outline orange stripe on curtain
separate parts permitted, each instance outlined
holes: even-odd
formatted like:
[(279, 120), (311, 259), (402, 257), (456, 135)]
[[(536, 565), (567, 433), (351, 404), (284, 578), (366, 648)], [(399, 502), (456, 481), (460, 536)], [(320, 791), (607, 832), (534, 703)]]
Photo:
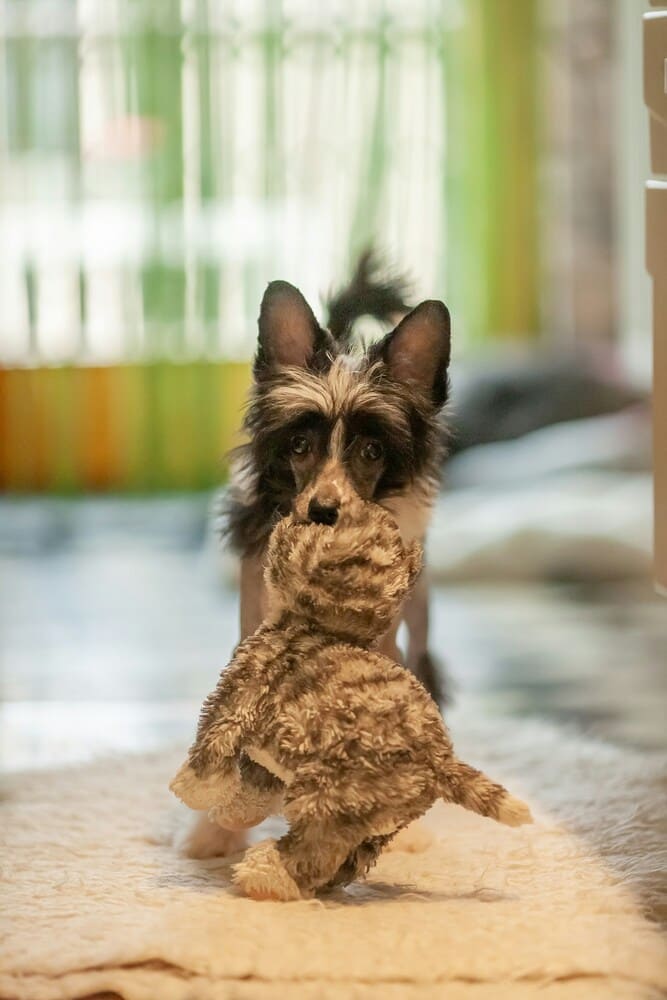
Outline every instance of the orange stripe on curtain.
[(2, 425), (0, 429), (0, 438), (2, 442), (0, 477), (3, 487), (21, 490), (40, 490), (49, 488), (53, 478), (53, 465), (56, 452), (55, 439), (57, 430), (54, 420), (50, 418), (47, 396), (49, 387), (47, 379), (40, 379), (40, 372), (32, 370), (23, 370), (15, 372), (3, 371), (0, 385), (2, 402)]
[(243, 407), (250, 377), (249, 364), (229, 362), (196, 362), (96, 367), (75, 367), (0, 370), (0, 488), (10, 491), (146, 491), (160, 489), (201, 489), (219, 484), (227, 473), (226, 452), (238, 443)]
[(121, 465), (116, 416), (112, 408), (112, 382), (119, 374), (111, 368), (83, 368), (73, 371), (73, 382), (77, 384), (80, 407), (78, 417), (80, 423), (78, 434), (74, 431), (80, 447), (80, 476), (82, 487), (91, 490), (108, 490), (119, 483)]

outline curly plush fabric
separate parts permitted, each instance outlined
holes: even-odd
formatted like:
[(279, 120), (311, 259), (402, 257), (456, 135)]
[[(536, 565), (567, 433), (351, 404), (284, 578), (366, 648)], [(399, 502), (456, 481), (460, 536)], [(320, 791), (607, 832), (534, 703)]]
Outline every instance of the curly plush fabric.
[(667, 988), (667, 949), (657, 929), (642, 911), (666, 918), (665, 867), (664, 763), (657, 758), (614, 749), (533, 722), (489, 721), (453, 714), (453, 737), (466, 757), (509, 783), (529, 800), (538, 822), (512, 831), (454, 806), (440, 806), (426, 818), (436, 839), (421, 853), (385, 853), (367, 881), (336, 892), (326, 902), (258, 903), (238, 897), (231, 882), (231, 860), (188, 861), (171, 846), (175, 830), (184, 817), (165, 786), (182, 752), (123, 758), (74, 769), (14, 776), (5, 780), (0, 810), (3, 851), (0, 965), (0, 997), (15, 1000), (59, 1000), (108, 992), (128, 1000), (283, 1000), (367, 1000), (436, 1000), (599, 1000), (613, 998), (659, 998)]
[(345, 505), (334, 525), (313, 523), (294, 514), (279, 520), (270, 537), (265, 572), (270, 611), (261, 626), (240, 644), (201, 710), (195, 742), (170, 786), (179, 799), (228, 831), (250, 828), (277, 812), (287, 820), (290, 830), (276, 842), (251, 848), (233, 871), (236, 885), (254, 899), (307, 899), (364, 876), (397, 834), (441, 798), (513, 827), (532, 822), (528, 806), (477, 769), (457, 757), (437, 705), (413, 674), (378, 651), (377, 644), (398, 612), (421, 568), (421, 549), (417, 543), (406, 546), (391, 515), (374, 503), (358, 501)]

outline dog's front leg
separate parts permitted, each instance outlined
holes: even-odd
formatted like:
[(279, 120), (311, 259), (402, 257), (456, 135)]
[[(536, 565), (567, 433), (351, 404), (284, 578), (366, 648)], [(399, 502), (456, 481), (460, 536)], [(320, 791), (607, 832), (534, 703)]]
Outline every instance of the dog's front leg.
[(178, 851), (188, 857), (196, 859), (205, 859), (213, 857), (225, 857), (243, 851), (247, 848), (247, 838), (245, 830), (230, 831), (209, 820), (207, 812), (198, 812), (187, 816), (188, 823), (182, 829), (178, 830), (174, 839), (174, 845)]
[(255, 632), (266, 616), (266, 590), (263, 577), (263, 554), (242, 557), (241, 564), (240, 593), (240, 637), (241, 641)]
[(414, 587), (403, 608), (403, 615), (408, 631), (408, 646), (406, 660), (407, 666), (424, 685), (436, 702), (441, 704), (448, 699), (437, 664), (433, 659), (428, 648), (429, 620), (429, 585), (426, 570), (422, 569)]
[(423, 656), (428, 650), (429, 614), (429, 588), (426, 574), (423, 569), (419, 575), (412, 591), (404, 604), (403, 615), (408, 631), (408, 643), (406, 661), (411, 670), (416, 673), (416, 667)]
[(393, 622), (390, 629), (381, 640), (379, 644), (379, 648), (382, 653), (399, 664), (404, 665), (404, 658), (397, 644), (397, 634), (399, 626), (403, 618), (403, 613)]

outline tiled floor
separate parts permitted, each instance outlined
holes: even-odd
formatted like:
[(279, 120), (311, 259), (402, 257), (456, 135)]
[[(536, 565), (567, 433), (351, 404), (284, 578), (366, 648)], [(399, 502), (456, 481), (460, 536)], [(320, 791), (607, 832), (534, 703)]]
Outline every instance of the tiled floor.
[[(213, 685), (237, 638), (237, 594), (222, 584), (206, 528), (208, 497), (178, 497), (158, 500), (0, 501), (0, 766), (11, 769), (85, 759), (95, 753), (155, 746), (191, 735), (200, 701)], [(455, 695), (485, 712), (543, 716), (572, 724), (617, 742), (652, 748), (667, 746), (667, 728), (664, 723), (667, 689), (667, 603), (654, 595), (648, 585), (590, 589), (484, 586), (438, 589), (433, 596), (434, 648), (445, 657)]]

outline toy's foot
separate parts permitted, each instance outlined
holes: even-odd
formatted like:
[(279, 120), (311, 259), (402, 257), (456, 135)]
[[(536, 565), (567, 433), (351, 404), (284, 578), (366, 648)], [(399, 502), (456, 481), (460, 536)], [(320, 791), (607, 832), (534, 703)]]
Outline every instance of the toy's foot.
[(425, 825), (416, 820), (399, 831), (388, 844), (385, 851), (392, 852), (421, 853), (425, 851), (432, 845), (436, 838), (431, 831), (427, 829)]
[(188, 827), (175, 838), (175, 847), (186, 856), (195, 859), (205, 859), (215, 857), (226, 857), (244, 851), (247, 845), (247, 840), (244, 831), (229, 831), (210, 821), (207, 814), (198, 814), (190, 823)]
[(269, 900), (290, 901), (311, 898), (312, 893), (302, 892), (286, 870), (274, 840), (266, 840), (247, 850), (243, 859), (233, 867), (233, 880), (244, 894), (256, 900)]

